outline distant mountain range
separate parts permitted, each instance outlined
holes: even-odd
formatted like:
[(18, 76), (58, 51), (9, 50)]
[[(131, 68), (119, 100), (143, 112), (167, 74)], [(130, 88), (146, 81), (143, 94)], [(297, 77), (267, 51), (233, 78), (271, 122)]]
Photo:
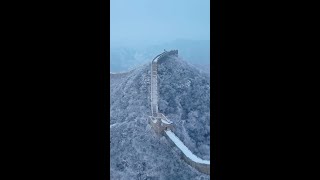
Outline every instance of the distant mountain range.
[(194, 65), (201, 70), (208, 73), (210, 72), (210, 40), (185, 40), (181, 39), (166, 43), (145, 47), (113, 47), (111, 44), (110, 55), (110, 72), (120, 72), (127, 71), (152, 60), (159, 53), (164, 51), (164, 49), (169, 50), (175, 49), (179, 50), (179, 56), (183, 58), (186, 61)]

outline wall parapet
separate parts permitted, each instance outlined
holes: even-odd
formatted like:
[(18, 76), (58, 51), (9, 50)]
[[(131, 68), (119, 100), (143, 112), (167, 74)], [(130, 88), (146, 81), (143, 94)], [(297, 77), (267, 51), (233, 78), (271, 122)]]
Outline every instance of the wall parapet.
[(172, 147), (176, 147), (178, 149), (178, 153), (185, 161), (188, 164), (199, 171), (206, 174), (210, 175), (210, 161), (201, 159), (195, 155), (181, 142), (179, 138), (175, 136), (175, 134), (171, 131), (166, 129), (164, 134), (169, 143)]

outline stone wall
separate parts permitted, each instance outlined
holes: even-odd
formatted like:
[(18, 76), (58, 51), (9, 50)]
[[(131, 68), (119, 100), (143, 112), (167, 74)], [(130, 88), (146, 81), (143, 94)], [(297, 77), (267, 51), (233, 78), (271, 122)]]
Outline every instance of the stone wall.
[[(165, 130), (172, 130), (173, 132), (173, 125), (171, 121), (166, 118), (163, 114), (157, 112), (153, 112), (153, 106), (155, 106), (152, 101), (151, 103), (152, 113), (153, 116), (149, 116), (149, 123), (159, 137), (164, 136), (165, 136), (168, 141), (170, 146), (180, 155), (185, 162), (194, 168), (203, 173), (210, 175), (210, 164), (206, 164), (195, 162), (185, 155), (182, 151), (171, 139), (165, 132)], [(151, 69), (156, 69), (156, 67), (157, 61), (167, 56), (174, 55), (174, 56), (178, 56), (178, 50), (174, 50), (170, 51), (166, 51), (158, 55), (154, 58), (152, 62), (152, 66), (155, 65), (155, 67)], [(152, 84), (154, 87), (151, 86), (152, 95), (153, 94), (156, 96), (157, 87), (158, 88), (156, 84)], [(155, 97), (156, 99), (151, 98), (152, 100), (156, 102), (156, 106), (157, 104), (157, 97)], [(151, 75), (153, 78), (153, 71), (151, 71)], [(157, 83), (157, 80), (155, 80), (154, 83)], [(157, 75), (156, 71), (154, 75)]]
[(168, 137), (166, 133), (163, 133), (167, 140), (168, 140), (169, 144), (173, 149), (177, 151), (177, 153), (181, 156), (184, 161), (192, 167), (196, 169), (200, 172), (210, 175), (210, 164), (208, 165), (209, 164), (204, 164), (196, 162), (195, 162), (185, 155), (179, 147), (177, 146), (176, 145), (171, 139), (171, 138)]
[(163, 132), (166, 130), (173, 130), (173, 125), (171, 124), (162, 123), (161, 118), (162, 117), (155, 117), (149, 116), (149, 123), (154, 130), (158, 135), (162, 136), (166, 133)]
[(166, 51), (156, 56), (153, 60), (153, 61), (157, 59), (159, 60), (163, 58), (164, 57), (171, 55), (179, 56), (178, 55), (178, 50), (172, 50), (170, 51)]

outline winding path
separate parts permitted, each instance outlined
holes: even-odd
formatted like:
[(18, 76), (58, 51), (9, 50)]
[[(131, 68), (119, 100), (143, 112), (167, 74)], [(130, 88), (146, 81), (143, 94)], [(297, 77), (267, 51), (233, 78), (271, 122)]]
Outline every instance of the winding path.
[(191, 152), (178, 137), (174, 134), (173, 129), (173, 122), (167, 119), (163, 114), (158, 112), (158, 100), (159, 94), (158, 96), (157, 68), (158, 60), (162, 58), (167, 56), (172, 55), (178, 56), (178, 50), (173, 50), (171, 51), (166, 51), (158, 55), (152, 60), (151, 67), (151, 107), (152, 117), (150, 117), (151, 121), (150, 122), (153, 128), (160, 134), (164, 135), (171, 143), (171, 145), (178, 148), (179, 152), (185, 161), (190, 165), (199, 171), (206, 174), (210, 174), (210, 161), (201, 159)]

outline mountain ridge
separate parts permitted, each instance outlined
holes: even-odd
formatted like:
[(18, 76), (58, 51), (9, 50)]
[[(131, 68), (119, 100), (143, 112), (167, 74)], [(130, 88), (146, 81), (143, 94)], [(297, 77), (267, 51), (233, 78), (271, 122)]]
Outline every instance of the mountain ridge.
[[(111, 170), (111, 177), (115, 179), (129, 177), (140, 177), (154, 179), (171, 179), (174, 177), (181, 179), (208, 179), (209, 176), (198, 172), (182, 161), (166, 143), (165, 139), (158, 139), (148, 124), (147, 119), (151, 113), (150, 106), (150, 62), (128, 72), (122, 73), (110, 74), (110, 93), (111, 98), (110, 105), (110, 126)], [(175, 58), (169, 57), (159, 62), (159, 110), (172, 118), (176, 126), (177, 134), (191, 150), (200, 156), (210, 160), (209, 148), (210, 144), (210, 137), (205, 137), (208, 132), (210, 135), (210, 118), (208, 109), (209, 97), (202, 94), (209, 93), (209, 77), (179, 58)], [(191, 107), (203, 102), (207, 103), (202, 106), (208, 106), (202, 113), (197, 115), (198, 120), (192, 119), (198, 112), (199, 107), (186, 108), (184, 103), (190, 103)], [(202, 95), (200, 102), (185, 102), (186, 96), (193, 95), (198, 98), (197, 94)], [(179, 93), (184, 87), (190, 89), (184, 89), (187, 93), (180, 96), (174, 93)], [(201, 93), (194, 90), (199, 88), (206, 90)], [(173, 95), (177, 97), (174, 103), (170, 101)], [(175, 109), (172, 107), (177, 105), (177, 101), (181, 106)], [(182, 75), (186, 76), (178, 80)], [(200, 138), (195, 136), (202, 136), (205, 138)], [(199, 80), (201, 83), (194, 82)], [(180, 104), (179, 97), (182, 99)], [(174, 87), (177, 90), (173, 91)]]

